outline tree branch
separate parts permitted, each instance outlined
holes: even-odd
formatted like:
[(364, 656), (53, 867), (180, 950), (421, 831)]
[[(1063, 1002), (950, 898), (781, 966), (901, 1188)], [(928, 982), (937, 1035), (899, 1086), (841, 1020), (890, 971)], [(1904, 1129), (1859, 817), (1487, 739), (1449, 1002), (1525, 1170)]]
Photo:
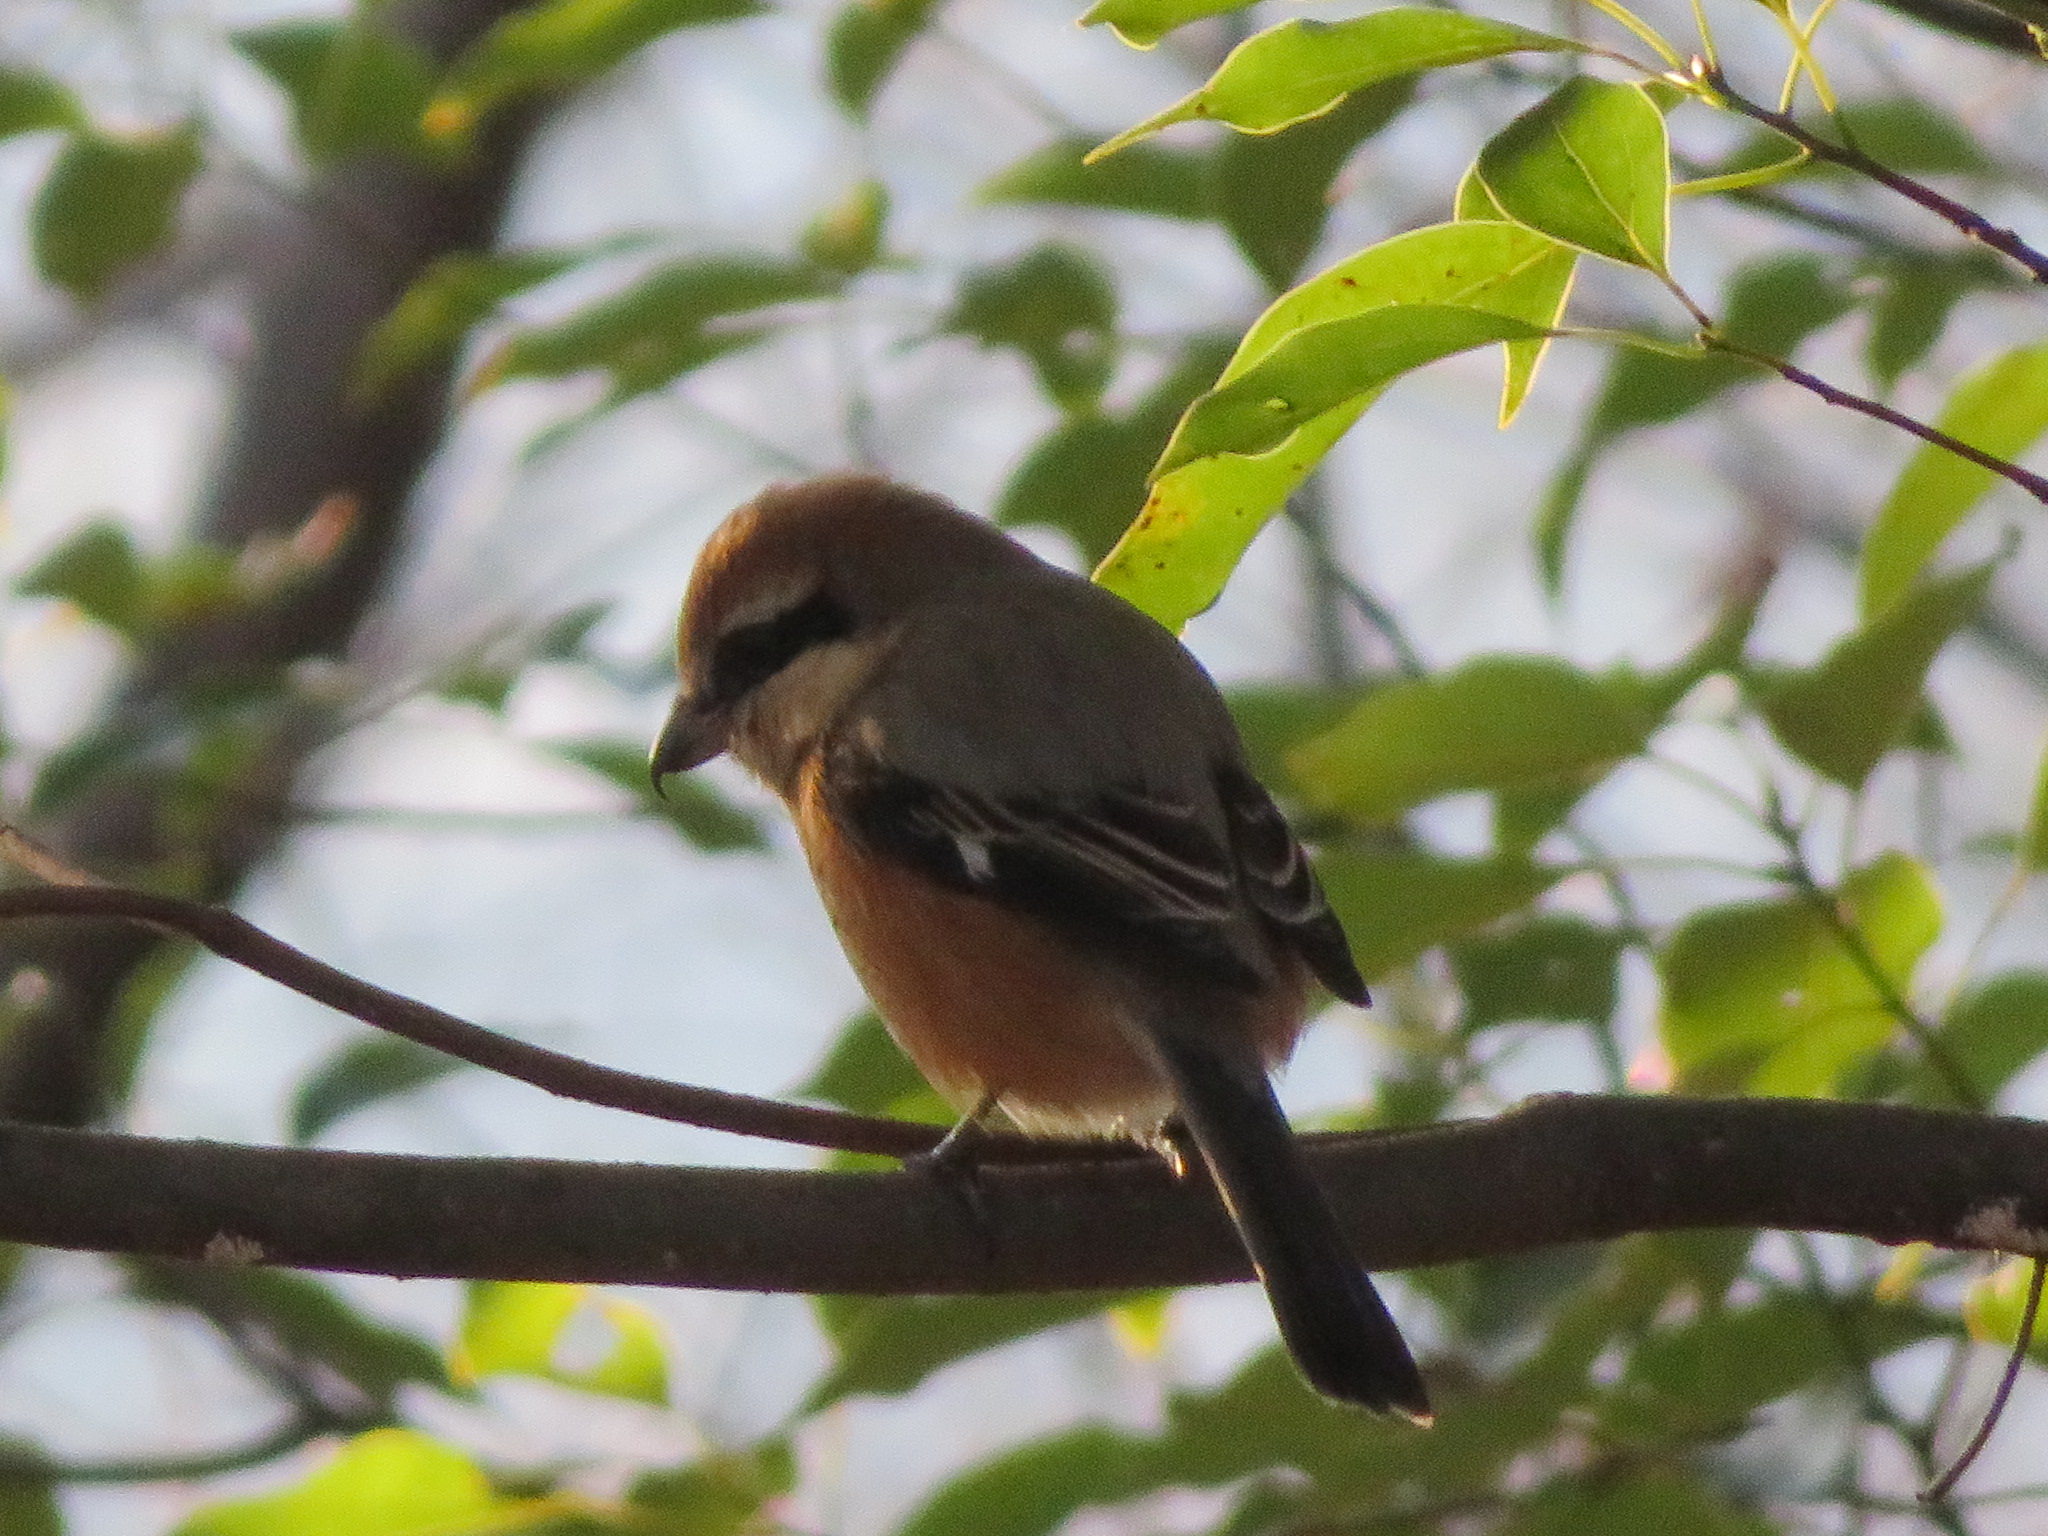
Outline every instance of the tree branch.
[(1976, 212), (1920, 182), (1890, 169), (1853, 146), (1838, 145), (1814, 134), (1788, 114), (1771, 110), (1740, 95), (1731, 87), (1722, 71), (1697, 58), (1693, 63), (1693, 75), (1729, 108), (1767, 127), (1805, 149), (1817, 159), (1839, 166), (1875, 181), (1950, 223), (1966, 238), (1997, 251), (2024, 267), (2037, 283), (2048, 283), (2048, 257), (2022, 240), (2013, 230), (1994, 225)]
[[(405, 1276), (480, 1277), (825, 1293), (960, 1294), (1205, 1284), (1249, 1277), (1243, 1250), (1208, 1185), (1151, 1159), (982, 1168), (978, 1176), (984, 1222), (965, 1220), (956, 1190), (922, 1172), (820, 1173), (422, 1157), (230, 1146), (0, 1123), (0, 1239), (57, 1247)], [(1303, 1138), (1340, 1221), (1371, 1268), (1407, 1268), (1654, 1231), (1747, 1226), (1831, 1232), (1965, 1249), (2048, 1252), (2048, 1124), (1956, 1112), (1823, 1101), (1547, 1096), (1494, 1119), (1387, 1134)]]

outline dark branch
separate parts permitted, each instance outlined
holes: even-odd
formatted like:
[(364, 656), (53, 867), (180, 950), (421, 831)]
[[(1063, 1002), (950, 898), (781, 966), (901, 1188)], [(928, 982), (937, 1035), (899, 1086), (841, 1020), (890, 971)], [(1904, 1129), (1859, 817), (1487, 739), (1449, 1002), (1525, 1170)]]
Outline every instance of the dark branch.
[[(275, 938), (225, 908), (112, 886), (47, 886), (0, 890), (0, 922), (55, 917), (108, 919), (162, 928), (190, 937), (221, 957), (376, 1028), (568, 1099), (718, 1131), (834, 1150), (901, 1157), (931, 1150), (944, 1132), (939, 1128), (787, 1103), (669, 1081), (604, 1067), (502, 1035), (340, 971)], [(1116, 1144), (1053, 1144), (993, 1134), (981, 1144), (985, 1161), (1042, 1161), (1052, 1154), (1096, 1159), (1125, 1150)]]
[(1948, 222), (1964, 236), (2006, 256), (2025, 268), (2036, 282), (2048, 283), (2048, 256), (2026, 244), (2013, 230), (1994, 225), (1977, 213), (1920, 182), (1888, 168), (1852, 146), (1839, 145), (1813, 134), (1790, 115), (1769, 109), (1734, 92), (1721, 70), (1695, 59), (1692, 72), (1724, 105), (1788, 138), (1817, 158), (1873, 180)]
[[(179, 1142), (23, 1125), (0, 1125), (0, 1239), (57, 1247), (397, 1275), (661, 1284), (715, 1289), (878, 1294), (998, 1293), (1199, 1284), (1247, 1278), (1243, 1249), (1209, 1188), (1150, 1159), (981, 1169), (982, 1221), (964, 1220), (956, 1192), (925, 1173), (810, 1173), (376, 1155)], [(1840, 1102), (1551, 1096), (1494, 1119), (1384, 1135), (1304, 1138), (1338, 1216), (1370, 1267), (1405, 1268), (1656, 1231), (1737, 1226), (1826, 1231), (1956, 1248), (2048, 1252), (2048, 1125), (2002, 1117)]]

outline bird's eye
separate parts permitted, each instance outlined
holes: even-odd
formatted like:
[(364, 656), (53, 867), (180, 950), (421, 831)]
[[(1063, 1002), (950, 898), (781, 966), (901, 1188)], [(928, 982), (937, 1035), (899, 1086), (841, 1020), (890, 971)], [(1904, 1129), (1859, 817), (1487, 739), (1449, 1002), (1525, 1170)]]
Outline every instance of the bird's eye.
[(719, 638), (713, 653), (711, 673), (712, 692), (722, 701), (734, 701), (757, 689), (811, 647), (846, 637), (852, 630), (852, 616), (822, 589), (796, 605), (771, 618), (739, 627)]

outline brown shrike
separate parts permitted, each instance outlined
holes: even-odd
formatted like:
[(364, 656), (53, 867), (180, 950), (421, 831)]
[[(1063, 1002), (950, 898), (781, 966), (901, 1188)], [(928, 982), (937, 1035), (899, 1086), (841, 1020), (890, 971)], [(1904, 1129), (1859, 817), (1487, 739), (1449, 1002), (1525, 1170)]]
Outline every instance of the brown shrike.
[(1151, 1132), (1176, 1111), (1199, 1147), (1268, 1292), (1282, 1335), (1305, 1378), (1327, 1397), (1427, 1422), (1429, 1403), (1412, 1357), (1309, 1174), (1267, 1078), (1301, 1033), (1314, 981), (1355, 1005), (1367, 991), (1304, 853), (1249, 766), (1216, 686), (1170, 632), (1113, 594), (1045, 563), (995, 529), (937, 498), (869, 476), (840, 476), (771, 489), (730, 516), (710, 539), (689, 582), (678, 635), (682, 691), (651, 755), (656, 782), (729, 750), (789, 805), (818, 888), (852, 964), (894, 1038), (941, 1093), (971, 1115), (999, 1106), (1027, 1132)]

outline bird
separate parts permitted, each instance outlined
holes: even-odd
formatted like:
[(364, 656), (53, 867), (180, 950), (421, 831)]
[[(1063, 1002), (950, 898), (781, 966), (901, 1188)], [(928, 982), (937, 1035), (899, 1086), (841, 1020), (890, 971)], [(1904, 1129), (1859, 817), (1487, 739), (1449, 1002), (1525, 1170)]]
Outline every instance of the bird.
[(728, 516), (709, 537), (689, 577), (678, 625), (679, 693), (649, 756), (654, 785), (727, 752), (784, 801), (840, 944), (889, 1032), (931, 1084), (975, 1125), (998, 1109), (1027, 1134), (1153, 1135), (1169, 1124), (1193, 1139), (1267, 1291), (1281, 1336), (1304, 1379), (1326, 1398), (1428, 1424), (1425, 1384), (1394, 1320), (1343, 1236), (1296, 1143), (1269, 1079), (1302, 1032), (1316, 983), (1352, 1005), (1369, 1000), (1344, 934), (1298, 840), (1254, 774), (1215, 682), (1173, 633), (1124, 599), (1051, 563), (943, 498), (866, 473), (846, 473), (772, 486)]

